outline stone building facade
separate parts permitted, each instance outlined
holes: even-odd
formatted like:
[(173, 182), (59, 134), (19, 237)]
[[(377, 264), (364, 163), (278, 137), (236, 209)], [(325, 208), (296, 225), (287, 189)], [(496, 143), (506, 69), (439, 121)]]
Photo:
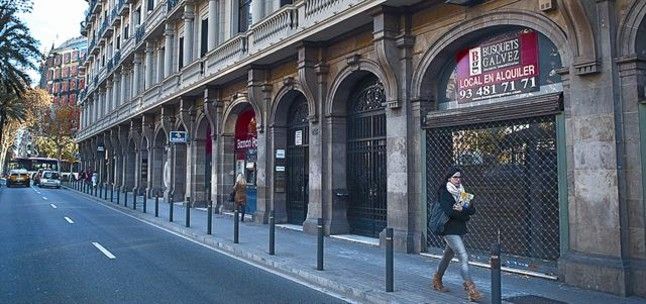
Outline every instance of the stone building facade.
[[(574, 285), (620, 294), (646, 296), (646, 237), (643, 172), (646, 164), (641, 148), (646, 142), (646, 1), (520, 0), (467, 1), (466, 6), (447, 3), (453, 1), (379, 0), (296, 0), (292, 1), (220, 0), (107, 0), (91, 1), (83, 32), (88, 36), (87, 87), (82, 94), (81, 130), (78, 136), (84, 166), (98, 171), (101, 181), (145, 196), (162, 195), (168, 200), (189, 201), (193, 207), (213, 202), (220, 210), (233, 208), (227, 198), (236, 174), (243, 174), (248, 182), (249, 210), (257, 222), (265, 223), (271, 210), (275, 210), (278, 221), (302, 225), (305, 233), (314, 233), (317, 218), (324, 218), (327, 234), (354, 234), (383, 239), (384, 227), (394, 227), (396, 248), (412, 254), (438, 251), (442, 244), (427, 229), (428, 210), (447, 166), (460, 165), (464, 170), (465, 184), (475, 195), (478, 213), (471, 222), (467, 245), (475, 260), (483, 258), (491, 241), (501, 238), (507, 266), (524, 271), (542, 272)], [(186, 131), (187, 143), (170, 143), (170, 132)]]

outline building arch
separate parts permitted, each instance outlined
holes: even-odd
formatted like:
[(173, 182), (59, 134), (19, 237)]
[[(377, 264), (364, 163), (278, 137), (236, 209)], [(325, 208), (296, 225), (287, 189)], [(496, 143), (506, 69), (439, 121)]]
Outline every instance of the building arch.
[(256, 125), (260, 131), (262, 130), (263, 122), (263, 117), (261, 108), (256, 104), (245, 94), (237, 94), (233, 99), (229, 105), (224, 109), (223, 116), (222, 125), (220, 129), (220, 133), (225, 133), (232, 132), (235, 128), (235, 123), (237, 116), (247, 105), (251, 106), (251, 107), (256, 115)]
[[(624, 17), (620, 22), (619, 27), (619, 32), (617, 36), (617, 43), (618, 53), (620, 57), (624, 57), (634, 55), (646, 56), (646, 54), (638, 54), (640, 46), (638, 44), (640, 36), (644, 36), (646, 32), (646, 6), (646, 2), (639, 0), (633, 0), (629, 7), (627, 12)], [(646, 51), (646, 45), (642, 46)]]
[(390, 96), (397, 96), (397, 86), (391, 82), (377, 62), (365, 59), (358, 59), (349, 65), (343, 68), (336, 76), (331, 86), (330, 93), (325, 105), (324, 116), (346, 115), (346, 105), (338, 106), (340, 103), (344, 103), (350, 95), (351, 88), (365, 76), (371, 74), (375, 75), (383, 85), (387, 101), (396, 100)]
[[(290, 105), (296, 94), (302, 94), (306, 99), (309, 111), (308, 117), (311, 120), (316, 117), (316, 110), (315, 100), (313, 96), (307, 92), (299, 80), (293, 80), (293, 82), (282, 86), (278, 91), (274, 98), (270, 112), (268, 124), (270, 126), (278, 124), (281, 125), (285, 125), (287, 117), (286, 116)], [(288, 100), (287, 104), (284, 103)]]
[[(543, 16), (525, 11), (499, 11), (480, 15), (456, 26), (445, 33), (427, 50), (414, 70), (412, 77), (411, 93), (412, 99), (434, 100), (432, 89), (432, 84), (442, 71), (445, 62), (460, 48), (463, 41), (476, 37), (484, 31), (512, 25), (534, 29), (548, 38), (557, 46), (569, 45), (567, 34), (554, 22)], [(572, 52), (567, 48), (559, 48), (562, 66), (569, 67), (573, 62)]]

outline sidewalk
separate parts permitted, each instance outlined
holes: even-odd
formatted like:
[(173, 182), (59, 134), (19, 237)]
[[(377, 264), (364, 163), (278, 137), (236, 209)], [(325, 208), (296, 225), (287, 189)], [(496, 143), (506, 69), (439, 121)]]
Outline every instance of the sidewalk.
[[(206, 235), (207, 214), (205, 210), (191, 209), (191, 228), (185, 228), (185, 209), (180, 203), (174, 204), (174, 222), (169, 222), (169, 203), (159, 203), (159, 218), (154, 218), (154, 199), (147, 199), (147, 214), (143, 214), (143, 197), (137, 198), (137, 211), (132, 209), (132, 193), (128, 198), (128, 208), (123, 207), (123, 193), (120, 199), (121, 206), (111, 202), (105, 201), (92, 197), (96, 201), (145, 221), (187, 237), (198, 242), (301, 281), (316, 285), (346, 297), (351, 301), (361, 303), (467, 303), (457, 265), (452, 263), (444, 279), (445, 284), (451, 291), (447, 293), (437, 293), (431, 287), (431, 278), (439, 260), (414, 254), (394, 253), (395, 276), (395, 291), (389, 293), (385, 292), (385, 252), (382, 248), (329, 237), (325, 237), (325, 271), (316, 271), (316, 236), (297, 231), (276, 227), (275, 257), (268, 254), (268, 244), (269, 226), (245, 221), (240, 223), (239, 244), (233, 244), (233, 217), (229, 215), (213, 215), (212, 235)], [(604, 293), (569, 287), (559, 282), (507, 273), (502, 273), (502, 291), (503, 303), (523, 304), (528, 303), (548, 304), (567, 303), (622, 303), (629, 304), (646, 303), (646, 299), (634, 297), (623, 298)], [(490, 303), (490, 273), (488, 269), (471, 266), (471, 270), (474, 281), (485, 297), (480, 303)]]

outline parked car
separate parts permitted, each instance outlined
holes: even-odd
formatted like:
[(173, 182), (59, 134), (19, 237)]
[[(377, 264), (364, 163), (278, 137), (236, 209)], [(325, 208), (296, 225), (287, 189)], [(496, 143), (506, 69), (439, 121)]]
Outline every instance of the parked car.
[(57, 188), (57, 189), (61, 187), (60, 175), (58, 172), (54, 171), (43, 171), (42, 175), (39, 182), (39, 187), (52, 187)]
[(23, 170), (11, 170), (8, 179), (6, 180), (6, 184), (8, 188), (16, 185), (21, 185), (27, 187), (31, 186), (30, 185), (30, 179), (29, 174), (27, 171)]

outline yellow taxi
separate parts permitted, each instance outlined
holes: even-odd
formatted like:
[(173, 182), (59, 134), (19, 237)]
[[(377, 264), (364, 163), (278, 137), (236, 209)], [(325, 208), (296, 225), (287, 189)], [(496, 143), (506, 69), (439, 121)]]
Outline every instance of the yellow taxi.
[(31, 186), (30, 185), (30, 179), (29, 174), (27, 171), (21, 170), (11, 170), (8, 177), (6, 181), (6, 184), (8, 188), (13, 186), (20, 185), (27, 187)]

